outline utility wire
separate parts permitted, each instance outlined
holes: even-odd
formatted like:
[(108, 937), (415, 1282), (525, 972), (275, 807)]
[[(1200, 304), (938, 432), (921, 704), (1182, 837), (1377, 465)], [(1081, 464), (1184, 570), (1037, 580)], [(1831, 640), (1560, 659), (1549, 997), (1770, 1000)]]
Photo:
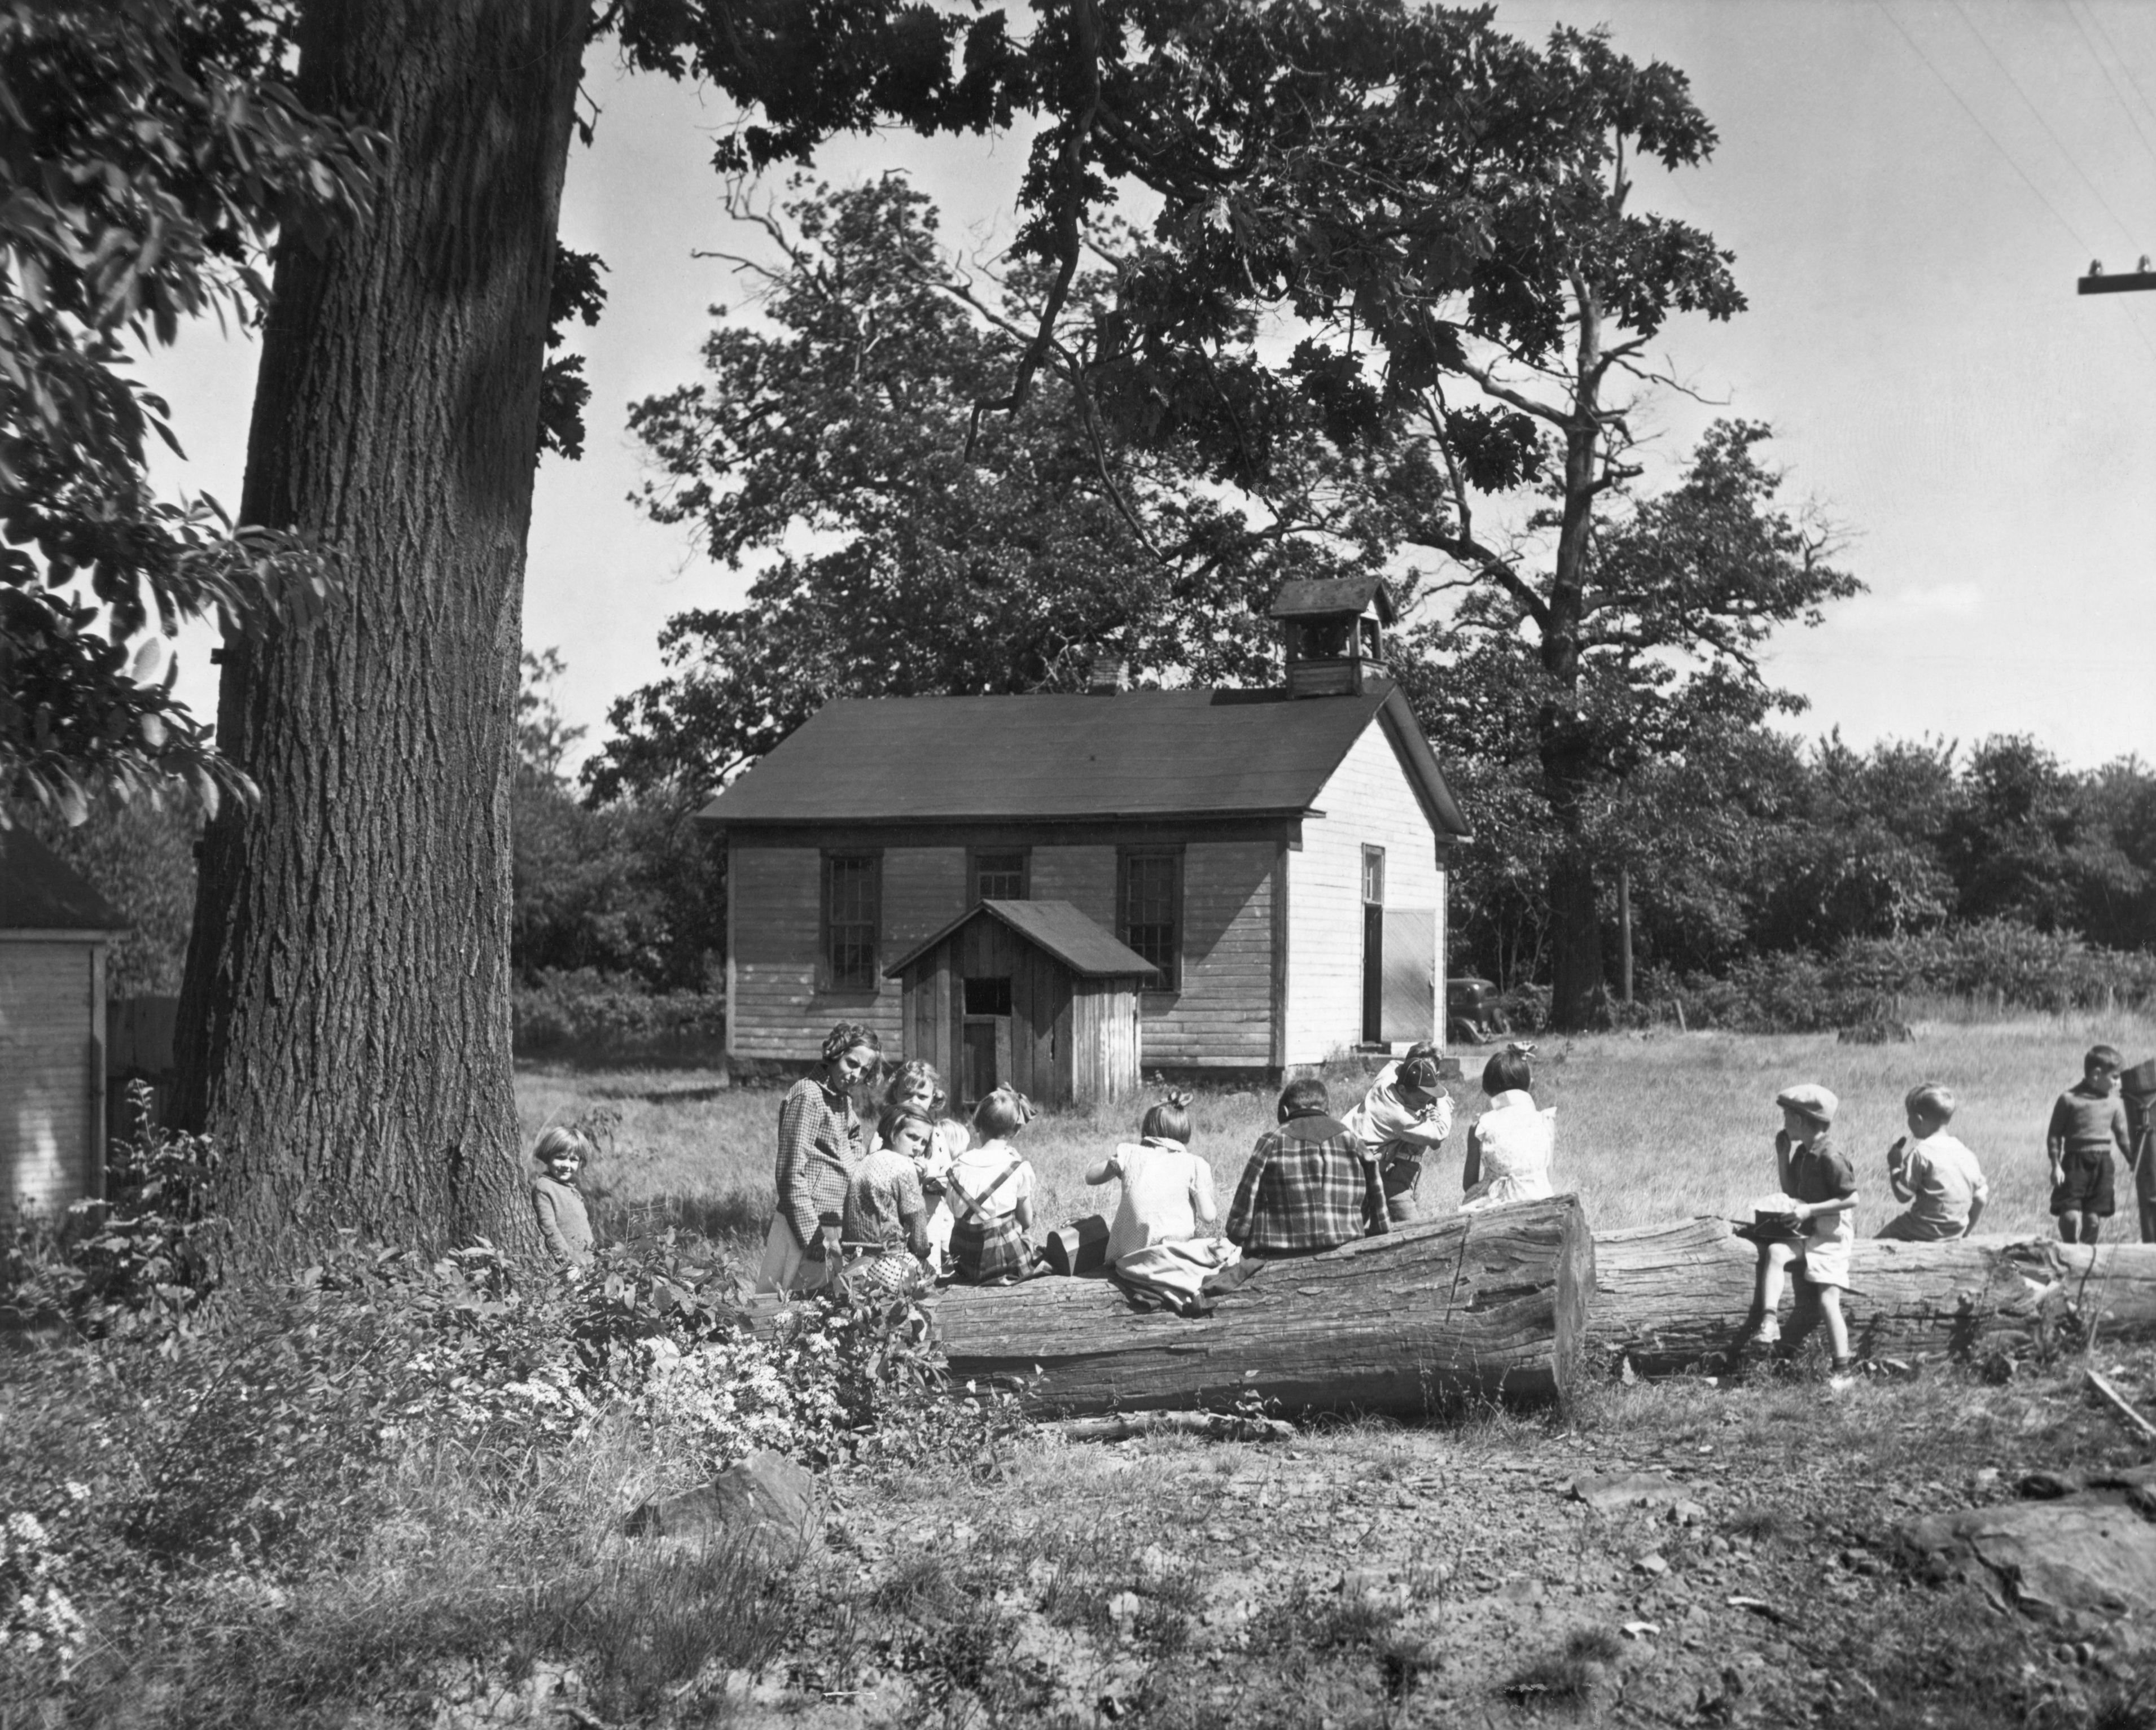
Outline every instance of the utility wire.
[(2156, 145), (2152, 143), (2138, 117), (2100, 54), (2072, 0), (2067, 0), (2066, 13), (2072, 21), (2092, 59), (2097, 64), (2153, 163), (2156, 163)]
[(2118, 64), (2129, 85), (2152, 116), (2156, 116), (2156, 105), (2142, 90), (2133, 72), (2131, 64), (2118, 48), (2092, 3), (2087, 8), (2090, 20)]
[(2127, 239), (2129, 248), (2138, 244), (2141, 237), (2113, 210), (2098, 187), (2085, 172), (2062, 139), (1968, 14), (1960, 0), (1950, 0), (1954, 11), (2059, 151), (2067, 164)]
[[(1937, 65), (1887, 6), (1885, 0), (1874, 0), (1874, 4), (1996, 151), (2082, 252), (2097, 257), (2097, 250), (2063, 215)], [(2139, 322), (2129, 312), (2127, 322), (2153, 360), (2156, 360), (2156, 347)]]
[(1873, 0), (1877, 8), (1947, 92), (1992, 145), (1996, 151), (2082, 250), (2095, 256), (2096, 250), (2063, 215), (1950, 82), (1886, 4), (1886, 0)]

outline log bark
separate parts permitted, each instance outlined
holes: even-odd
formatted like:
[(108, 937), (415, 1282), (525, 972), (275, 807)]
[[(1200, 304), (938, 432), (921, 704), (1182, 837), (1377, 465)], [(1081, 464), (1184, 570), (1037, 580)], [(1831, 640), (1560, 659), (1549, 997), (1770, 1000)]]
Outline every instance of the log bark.
[(182, 1004), (175, 1117), (223, 1142), (223, 1207), (242, 1260), (288, 1260), (342, 1225), (392, 1241), (437, 1247), (479, 1235), (536, 1250), (517, 1155), (509, 1016), (510, 800), (522, 583), (557, 218), (588, 11), (587, 0), (308, 0), (300, 11), (299, 94), (316, 108), (352, 114), (388, 131), (393, 151), (370, 216), (329, 236), (285, 236), (264, 340), (242, 503), (246, 521), (304, 531), (341, 556), (347, 584), (317, 625), (225, 640), (218, 742), (262, 788), (258, 809), (226, 811), (208, 829)]
[(1473, 1396), (1531, 1404), (1562, 1398), (1574, 1383), (1594, 1270), (1593, 1242), (1574, 1196), (1406, 1226), (1317, 1256), (1267, 1263), (1203, 1318), (1136, 1312), (1106, 1280), (1042, 1279), (1014, 1289), (951, 1288), (928, 1306), (955, 1380), (1019, 1377), (1034, 1409), (1065, 1416), (1122, 1410), (1224, 1409), (1252, 1394), (1289, 1415), (1312, 1409), (1429, 1415)]
[[(1851, 1289), (1842, 1301), (1854, 1353), (1860, 1358), (1979, 1357), (1997, 1348), (2020, 1348), (2049, 1327), (2069, 1341), (2094, 1325), (2100, 1337), (2127, 1342), (2156, 1339), (2156, 1247), (2133, 1244), (2086, 1245), (1984, 1236), (1937, 1245), (1863, 1240), (1852, 1245)], [(1752, 1302), (1755, 1250), (1719, 1219), (1702, 1219), (1595, 1235), (1595, 1285), (1588, 1318), (1588, 1337), (1596, 1353), (1625, 1358), (1643, 1376), (1721, 1369), (1738, 1342)], [(1792, 1280), (1784, 1317), (1795, 1306)]]

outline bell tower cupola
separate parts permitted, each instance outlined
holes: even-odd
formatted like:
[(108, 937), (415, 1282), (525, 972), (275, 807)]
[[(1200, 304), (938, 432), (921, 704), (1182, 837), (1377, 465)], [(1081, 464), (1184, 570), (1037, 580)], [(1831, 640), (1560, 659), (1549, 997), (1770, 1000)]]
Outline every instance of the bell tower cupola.
[(1382, 578), (1370, 576), (1345, 579), (1291, 581), (1282, 586), (1269, 612), (1281, 626), (1288, 693), (1295, 697), (1358, 694), (1389, 679), (1389, 634), (1396, 621), (1395, 610)]

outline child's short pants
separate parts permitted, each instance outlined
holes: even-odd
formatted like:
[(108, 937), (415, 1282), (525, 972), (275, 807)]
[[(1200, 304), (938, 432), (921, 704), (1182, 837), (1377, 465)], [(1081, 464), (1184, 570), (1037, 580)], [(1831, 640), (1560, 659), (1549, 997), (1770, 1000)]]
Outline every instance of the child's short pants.
[(2108, 1149), (2082, 1151), (2069, 1149), (2062, 1158), (2061, 1181), (2053, 1187), (2050, 1210), (2054, 1216), (2069, 1213), (2092, 1214), (2109, 1218), (2115, 1212), (2114, 1161)]
[(1847, 1236), (1807, 1237), (1801, 1256), (1791, 1263), (1792, 1270), (1808, 1283), (1818, 1286), (1830, 1286), (1846, 1291), (1850, 1288), (1850, 1240)]

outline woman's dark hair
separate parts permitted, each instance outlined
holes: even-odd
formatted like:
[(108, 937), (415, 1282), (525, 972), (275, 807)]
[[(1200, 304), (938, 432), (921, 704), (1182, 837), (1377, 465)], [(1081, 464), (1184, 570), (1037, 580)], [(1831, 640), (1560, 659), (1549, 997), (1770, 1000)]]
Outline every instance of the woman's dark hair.
[(1527, 1091), (1532, 1086), (1532, 1070), (1526, 1054), (1509, 1049), (1492, 1055), (1486, 1064), (1482, 1075), (1482, 1090), (1486, 1095), (1492, 1096), (1506, 1091)]
[(1320, 1113), (1328, 1110), (1329, 1096), (1325, 1083), (1317, 1077), (1304, 1077), (1289, 1082), (1279, 1095), (1279, 1110), (1286, 1117)]
[(874, 1030), (862, 1024), (841, 1022), (833, 1028), (822, 1044), (822, 1060), (828, 1065), (855, 1048), (865, 1046), (880, 1055), (880, 1039)]
[(1189, 1110), (1191, 1097), (1187, 1092), (1173, 1090), (1146, 1111), (1140, 1129), (1141, 1137), (1170, 1139), (1188, 1145), (1193, 1138), (1193, 1122)]
[(895, 1136), (900, 1128), (909, 1123), (918, 1124), (926, 1134), (933, 1138), (936, 1125), (929, 1112), (916, 1106), (898, 1102), (886, 1106), (881, 1114), (878, 1131), (880, 1140), (886, 1147), (895, 1147)]

